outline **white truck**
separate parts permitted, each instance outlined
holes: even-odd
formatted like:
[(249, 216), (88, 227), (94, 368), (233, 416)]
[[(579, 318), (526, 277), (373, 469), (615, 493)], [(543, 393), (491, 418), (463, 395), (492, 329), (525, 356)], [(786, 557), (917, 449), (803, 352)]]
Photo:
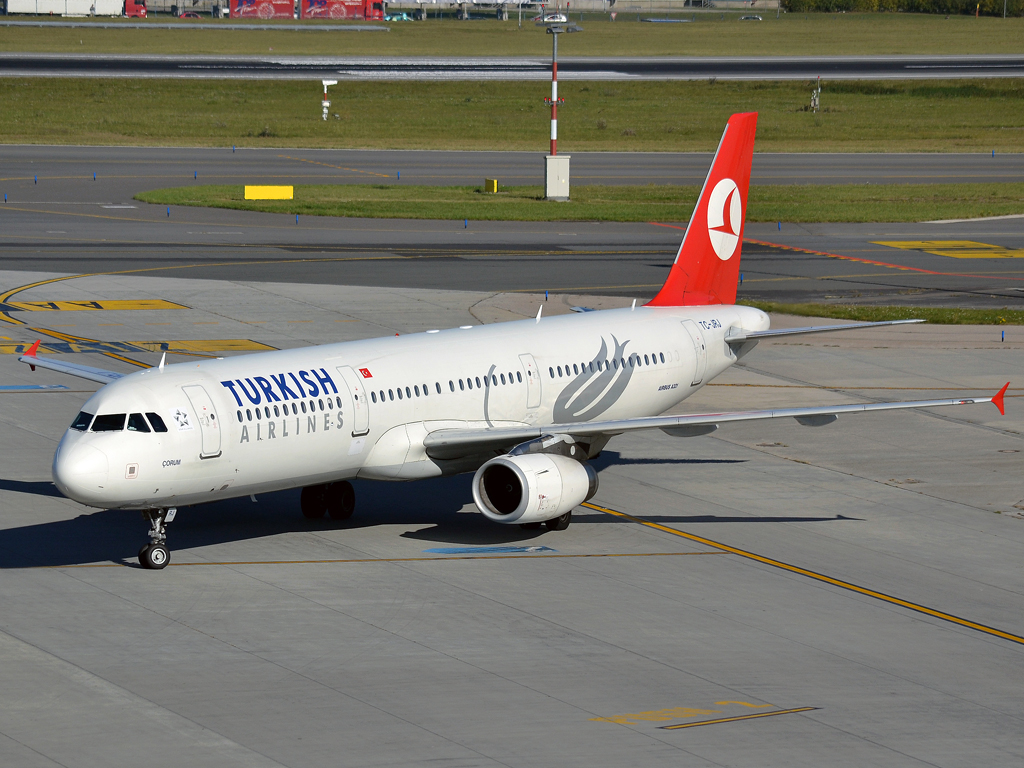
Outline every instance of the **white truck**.
[(6, 0), (6, 13), (11, 14), (22, 14), (76, 16), (122, 16), (124, 9), (124, 0)]

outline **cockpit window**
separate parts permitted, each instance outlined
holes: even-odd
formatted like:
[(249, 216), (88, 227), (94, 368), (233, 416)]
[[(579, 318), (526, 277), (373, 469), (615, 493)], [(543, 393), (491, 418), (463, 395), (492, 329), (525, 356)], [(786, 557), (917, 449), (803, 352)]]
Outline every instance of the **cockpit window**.
[(127, 430), (132, 431), (148, 433), (151, 431), (141, 413), (133, 413), (129, 415), (127, 426)]
[(83, 411), (79, 413), (70, 428), (80, 431), (86, 431), (88, 428), (93, 418), (93, 414), (88, 413)]
[(168, 431), (163, 420), (157, 413), (147, 411), (146, 416), (153, 428), (153, 431), (159, 433), (164, 433)]
[(92, 432), (123, 431), (125, 424), (126, 414), (102, 414), (97, 416), (93, 422), (92, 427)]

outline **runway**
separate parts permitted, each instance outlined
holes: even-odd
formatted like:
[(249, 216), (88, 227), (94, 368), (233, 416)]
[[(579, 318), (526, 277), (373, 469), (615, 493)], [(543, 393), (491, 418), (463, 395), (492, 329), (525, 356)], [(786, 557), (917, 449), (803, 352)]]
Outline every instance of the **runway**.
[[(470, 151), (257, 149), (153, 147), (94, 147), (27, 145), (0, 145), (0, 191), (21, 202), (52, 199), (87, 202), (122, 202), (141, 191), (192, 184), (349, 184), (481, 185), (484, 178), (497, 178), (501, 185), (544, 185), (543, 153)], [(895, 153), (754, 154), (752, 184), (898, 184), (1024, 182), (1024, 154)], [(570, 152), (573, 184), (702, 184), (713, 153)]]
[[(459, 80), (550, 80), (550, 58), (448, 57), (163, 56), (157, 55), (0, 53), (0, 77), (92, 77), (256, 79)], [(992, 55), (960, 56), (725, 57), (559, 57), (559, 78), (566, 80), (688, 80), (713, 78), (727, 80), (812, 80), (819, 76), (828, 80), (1004, 78), (1024, 76), (1024, 55)]]

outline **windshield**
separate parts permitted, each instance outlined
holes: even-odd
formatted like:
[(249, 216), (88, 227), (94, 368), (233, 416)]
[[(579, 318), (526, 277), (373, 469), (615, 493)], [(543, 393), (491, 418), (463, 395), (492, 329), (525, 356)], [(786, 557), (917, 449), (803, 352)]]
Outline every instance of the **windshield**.
[(117, 431), (123, 431), (127, 414), (122, 413), (120, 414), (102, 414), (96, 417), (92, 425), (92, 432)]
[(79, 413), (70, 428), (80, 431), (86, 431), (88, 428), (93, 418), (93, 414), (88, 413), (83, 411)]

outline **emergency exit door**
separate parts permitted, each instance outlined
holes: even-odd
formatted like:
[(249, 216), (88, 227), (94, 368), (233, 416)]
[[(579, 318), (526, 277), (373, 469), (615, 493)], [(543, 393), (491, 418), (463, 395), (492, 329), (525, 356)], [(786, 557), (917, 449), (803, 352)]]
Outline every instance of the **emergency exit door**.
[(204, 387), (200, 385), (189, 385), (182, 388), (188, 398), (197, 419), (202, 441), (201, 459), (215, 458), (221, 456), (221, 433), (217, 416), (213, 403)]

